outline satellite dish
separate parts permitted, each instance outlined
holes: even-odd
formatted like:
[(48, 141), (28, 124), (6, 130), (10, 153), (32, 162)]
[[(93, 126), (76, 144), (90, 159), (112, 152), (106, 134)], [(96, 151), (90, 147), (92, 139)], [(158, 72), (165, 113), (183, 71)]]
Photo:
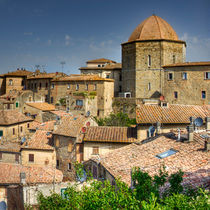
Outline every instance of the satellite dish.
[(203, 124), (203, 119), (199, 117), (195, 119), (194, 122), (195, 126), (198, 127), (202, 126)]
[(85, 133), (86, 131), (86, 127), (82, 127), (81, 131), (83, 132), (81, 133)]
[(154, 126), (150, 126), (149, 128), (149, 132), (151, 136), (153, 136), (155, 131), (155, 127)]
[(88, 117), (90, 116), (90, 111), (87, 111), (85, 116)]

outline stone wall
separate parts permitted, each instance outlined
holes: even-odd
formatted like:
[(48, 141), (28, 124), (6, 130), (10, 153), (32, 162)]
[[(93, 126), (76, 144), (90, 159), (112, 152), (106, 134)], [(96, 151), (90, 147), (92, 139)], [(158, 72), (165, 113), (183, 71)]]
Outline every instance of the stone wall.
[[(55, 151), (47, 150), (35, 150), (24, 148), (21, 151), (21, 159), (22, 165), (27, 166), (35, 166), (33, 165), (40, 166), (49, 166), (56, 167), (56, 156)], [(30, 162), (29, 159), (29, 154), (33, 154), (34, 156), (34, 162)]]
[[(185, 67), (175, 67), (165, 68), (164, 77), (164, 89), (163, 94), (165, 98), (166, 101), (173, 104), (180, 104), (199, 105), (210, 104), (210, 79), (205, 79), (205, 72), (210, 72), (210, 66), (187, 66)], [(168, 76), (171, 72), (174, 78), (170, 81)], [(202, 91), (206, 91), (206, 98), (202, 98)], [(183, 73), (187, 73), (187, 79), (183, 79)], [(175, 93), (173, 92), (177, 92), (177, 98), (175, 97)]]
[[(1, 154), (2, 152), (2, 160), (1, 158), (0, 162), (11, 163), (16, 163), (16, 164), (20, 162), (20, 153), (18, 152), (13, 152), (5, 151), (7, 152), (1, 151), (0, 152)], [(16, 160), (16, 155), (18, 158), (18, 160)]]

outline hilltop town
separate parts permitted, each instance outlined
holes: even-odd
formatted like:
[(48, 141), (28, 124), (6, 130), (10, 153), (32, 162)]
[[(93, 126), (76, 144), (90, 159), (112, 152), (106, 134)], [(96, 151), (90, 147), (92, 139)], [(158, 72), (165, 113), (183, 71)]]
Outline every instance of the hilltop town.
[[(184, 181), (194, 186), (203, 186), (206, 190), (210, 188), (209, 164), (210, 134), (210, 61), (202, 62), (186, 62), (186, 42), (179, 39), (171, 25), (155, 14), (140, 23), (131, 34), (127, 42), (121, 44), (122, 48), (122, 64), (107, 58), (95, 58), (87, 61), (85, 66), (79, 68), (80, 73), (68, 75), (62, 72), (56, 72), (50, 73), (37, 69), (33, 72), (23, 68), (14, 69), (7, 73), (0, 75), (0, 201), (4, 201), (11, 206), (15, 203), (21, 205), (21, 195), (25, 203), (32, 205), (37, 205), (37, 192), (41, 191), (47, 196), (52, 189), (59, 193), (67, 187), (69, 183), (82, 182), (76, 175), (75, 165), (81, 163), (85, 166), (86, 172), (90, 171), (94, 179), (101, 180), (109, 180), (114, 186), (118, 177), (129, 186), (132, 186), (131, 172), (133, 167), (140, 167), (152, 176), (156, 175), (163, 163), (170, 175), (180, 169), (184, 172)], [(100, 120), (120, 113), (137, 122), (128, 127), (120, 125), (99, 125)]]

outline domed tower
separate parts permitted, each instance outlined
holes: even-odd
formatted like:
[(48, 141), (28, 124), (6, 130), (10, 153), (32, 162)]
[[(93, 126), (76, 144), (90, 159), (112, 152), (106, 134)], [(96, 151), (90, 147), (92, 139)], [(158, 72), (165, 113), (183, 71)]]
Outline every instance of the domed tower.
[(162, 66), (168, 64), (185, 62), (186, 42), (179, 40), (177, 34), (169, 24), (164, 20), (156, 15), (152, 15), (141, 23), (136, 28), (131, 35), (127, 42), (122, 44), (122, 92), (131, 92), (131, 97), (142, 98), (159, 98), (162, 92), (163, 80), (163, 72)]

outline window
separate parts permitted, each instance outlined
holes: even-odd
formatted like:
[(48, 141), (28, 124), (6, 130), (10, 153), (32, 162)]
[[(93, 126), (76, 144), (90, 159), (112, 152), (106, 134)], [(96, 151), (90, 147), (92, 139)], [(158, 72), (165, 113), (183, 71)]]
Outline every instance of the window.
[(148, 55), (148, 65), (150, 68), (151, 64), (151, 55)]
[(13, 80), (11, 78), (9, 81), (9, 85), (12, 86), (13, 84)]
[(27, 122), (27, 128), (31, 127), (30, 126), (29, 122), (28, 124)]
[(119, 74), (119, 81), (122, 81), (122, 74)]
[(53, 97), (51, 97), (51, 103), (53, 103)]
[(52, 84), (51, 87), (51, 89), (54, 89), (54, 86), (56, 85)]
[(48, 89), (48, 83), (46, 82), (45, 88)]
[(97, 90), (97, 84), (94, 84), (94, 90)]
[(177, 63), (176, 62), (176, 57), (177, 56), (173, 55), (173, 64)]
[(173, 73), (168, 73), (168, 80), (173, 80)]
[(102, 64), (102, 68), (103, 67), (106, 65)]
[(187, 80), (187, 73), (185, 72), (183, 73), (182, 74), (182, 78), (183, 80)]
[(92, 154), (94, 155), (98, 155), (99, 153), (99, 147), (93, 147)]
[(0, 160), (2, 160), (2, 152), (0, 152)]
[(119, 92), (122, 92), (122, 86), (119, 86)]
[(79, 146), (79, 153), (83, 153), (83, 145), (81, 143)]
[(99, 67), (101, 67), (100, 63), (98, 66)]
[(18, 162), (19, 162), (19, 154), (15, 154), (15, 161)]
[(110, 75), (108, 74), (107, 73), (106, 78), (110, 78)]
[(206, 91), (202, 91), (202, 99), (205, 99), (206, 97)]
[(174, 93), (174, 98), (177, 99), (178, 97), (178, 92), (176, 90)]
[(151, 88), (151, 83), (148, 83), (148, 89), (150, 92)]
[(59, 147), (59, 139), (57, 138), (55, 142), (56, 147)]
[(69, 143), (68, 148), (68, 152), (72, 152), (73, 147), (73, 143)]
[(169, 150), (160, 154), (156, 155), (157, 158), (162, 159), (172, 155), (178, 152), (178, 151), (173, 149), (169, 149)]
[(79, 90), (79, 84), (76, 84), (76, 90)]
[(23, 127), (21, 125), (20, 127), (20, 131), (22, 134), (23, 130)]
[(45, 102), (48, 102), (48, 95), (45, 95)]
[(0, 130), (0, 137), (3, 136), (3, 130)]
[(83, 106), (83, 100), (76, 100), (76, 105), (79, 106)]
[(15, 135), (15, 128), (13, 128), (13, 135)]
[(71, 170), (71, 163), (68, 163), (68, 170)]
[(70, 84), (68, 82), (67, 86), (67, 89), (70, 89)]
[(34, 154), (29, 154), (29, 162), (34, 162)]
[(31, 89), (33, 89), (33, 82), (31, 85)]
[(42, 85), (40, 82), (39, 87), (40, 90), (42, 86)]
[(56, 167), (59, 168), (59, 160), (56, 160)]
[(34, 86), (35, 90), (37, 88), (37, 84), (35, 82)]
[(88, 90), (88, 85), (87, 83), (85, 89)]
[(210, 79), (210, 72), (205, 72), (205, 79)]

